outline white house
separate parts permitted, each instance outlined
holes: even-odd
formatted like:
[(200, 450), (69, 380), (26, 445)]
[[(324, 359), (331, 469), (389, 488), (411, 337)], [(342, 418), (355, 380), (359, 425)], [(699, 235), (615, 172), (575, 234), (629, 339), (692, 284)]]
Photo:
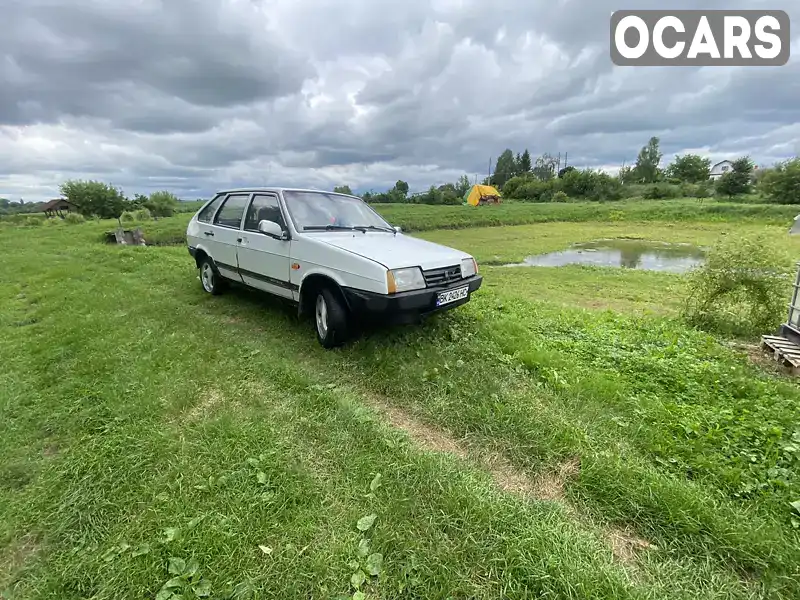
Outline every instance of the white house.
[(715, 180), (719, 178), (725, 173), (732, 171), (733, 167), (732, 161), (728, 160), (724, 160), (712, 166), (710, 173), (710, 179)]

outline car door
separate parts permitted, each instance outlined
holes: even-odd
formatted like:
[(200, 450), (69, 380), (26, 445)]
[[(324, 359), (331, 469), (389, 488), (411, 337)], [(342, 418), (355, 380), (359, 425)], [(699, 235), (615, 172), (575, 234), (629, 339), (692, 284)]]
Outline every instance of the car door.
[(214, 234), (213, 220), (219, 208), (227, 195), (223, 193), (218, 195), (201, 210), (197, 214), (194, 223), (190, 222), (187, 232), (187, 242), (190, 247), (201, 247), (213, 258), (214, 251), (216, 247), (214, 242), (215, 232)]
[(286, 298), (295, 299), (296, 286), (290, 283), (290, 241), (276, 238), (258, 231), (258, 223), (263, 220), (268, 220), (279, 224), (284, 231), (289, 232), (277, 195), (272, 193), (255, 193), (246, 214), (238, 250), (238, 263), (241, 276), (246, 284)]
[(251, 196), (251, 193), (233, 193), (228, 195), (214, 217), (212, 224), (213, 253), (212, 257), (220, 273), (224, 276), (235, 281), (242, 281), (237, 260), (237, 250), (242, 233), (241, 228), (243, 216)]

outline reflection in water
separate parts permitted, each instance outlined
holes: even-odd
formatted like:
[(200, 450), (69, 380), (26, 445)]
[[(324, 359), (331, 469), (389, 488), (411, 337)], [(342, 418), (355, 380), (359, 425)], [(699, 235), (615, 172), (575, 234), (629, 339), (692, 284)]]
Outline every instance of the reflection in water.
[(529, 257), (522, 263), (504, 266), (539, 266), (554, 267), (574, 264), (659, 271), (677, 273), (683, 273), (703, 263), (705, 256), (704, 249), (688, 244), (675, 244), (638, 240), (602, 240), (576, 244), (567, 250)]

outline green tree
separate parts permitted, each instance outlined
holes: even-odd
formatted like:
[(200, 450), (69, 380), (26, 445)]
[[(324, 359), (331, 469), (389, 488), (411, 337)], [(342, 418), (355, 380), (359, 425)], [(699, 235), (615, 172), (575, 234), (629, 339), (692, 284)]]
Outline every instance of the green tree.
[(469, 178), (466, 174), (460, 177), (455, 186), (456, 193), (461, 199), (468, 192), (471, 186)]
[(522, 173), (522, 157), (521, 153), (517, 152), (514, 163), (515, 164), (515, 168), (514, 175), (518, 175)]
[(646, 146), (641, 149), (634, 168), (636, 179), (642, 183), (653, 183), (658, 180), (659, 172), (659, 166), (662, 156), (659, 147), (660, 142), (658, 137), (652, 137)]
[(519, 170), (521, 174), (527, 174), (531, 172), (532, 168), (532, 163), (531, 156), (528, 150), (529, 149), (525, 149), (520, 159), (519, 164)]
[(711, 164), (711, 160), (695, 154), (678, 155), (666, 168), (665, 173), (667, 177), (677, 179), (684, 183), (699, 183), (707, 181), (710, 176)]
[(544, 154), (536, 158), (534, 165), (531, 172), (540, 180), (545, 181), (552, 179), (555, 175), (555, 171), (558, 163), (557, 159), (548, 153), (544, 153)]
[(119, 218), (130, 205), (130, 203), (120, 190), (106, 183), (95, 181), (70, 180), (60, 185), (60, 192), (66, 199), (76, 205), (80, 214), (87, 216), (96, 216), (102, 218)]
[(800, 157), (796, 157), (790, 160), (779, 163), (773, 168), (768, 170), (761, 178), (759, 185), (759, 189), (769, 201), (784, 204), (800, 204)]
[(618, 176), (619, 181), (623, 184), (635, 183), (636, 179), (636, 174), (632, 166), (624, 165), (620, 170)]
[(723, 174), (716, 182), (715, 186), (718, 194), (730, 197), (747, 194), (751, 192), (751, 184), (754, 168), (754, 164), (748, 156), (744, 156), (732, 162), (732, 170)]
[(492, 183), (502, 188), (505, 183), (515, 175), (516, 169), (515, 158), (512, 151), (510, 149), (506, 149), (498, 158), (494, 172), (491, 178)]
[(349, 185), (341, 185), (343, 186), (338, 186), (334, 187), (333, 192), (336, 193), (349, 195), (353, 195), (353, 193)]
[(566, 174), (567, 174), (576, 170), (577, 169), (573, 166), (568, 166), (559, 170), (558, 177), (560, 178), (564, 178)]
[(395, 185), (393, 189), (396, 192), (404, 199), (406, 198), (409, 190), (409, 186), (408, 183), (402, 180), (398, 180)]
[(158, 191), (152, 193), (144, 204), (144, 208), (147, 208), (154, 217), (166, 217), (171, 216), (177, 211), (179, 204), (179, 199), (173, 194), (167, 191)]

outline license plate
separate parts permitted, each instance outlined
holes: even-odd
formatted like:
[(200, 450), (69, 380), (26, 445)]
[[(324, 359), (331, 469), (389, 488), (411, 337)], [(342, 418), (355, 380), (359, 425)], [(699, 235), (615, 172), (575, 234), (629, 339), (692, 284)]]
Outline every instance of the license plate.
[(468, 297), (469, 291), (469, 286), (439, 293), (437, 296), (436, 305), (440, 306), (454, 302)]

